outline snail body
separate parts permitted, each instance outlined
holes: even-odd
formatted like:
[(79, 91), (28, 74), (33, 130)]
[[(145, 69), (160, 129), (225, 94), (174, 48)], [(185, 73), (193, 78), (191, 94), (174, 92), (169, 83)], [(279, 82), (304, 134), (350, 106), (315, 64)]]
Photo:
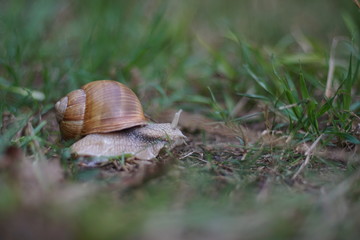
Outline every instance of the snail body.
[(145, 118), (141, 104), (139, 100), (132, 90), (122, 84), (115, 81), (107, 80), (101, 80), (89, 83), (77, 90), (71, 92), (57, 102), (55, 106), (56, 114), (62, 136), (65, 139), (80, 139), (71, 146), (71, 152), (78, 156), (119, 156), (125, 154), (130, 154), (139, 159), (148, 160), (157, 156), (160, 150), (165, 147), (171, 149), (176, 146), (182, 144), (186, 138), (176, 126), (179, 119), (180, 112), (176, 114), (172, 123), (149, 123)]
[(83, 156), (94, 156), (98, 157), (103, 156), (107, 157), (116, 156), (120, 156), (123, 154), (130, 154), (138, 159), (149, 160), (156, 157), (161, 149), (167, 146), (167, 149), (171, 149), (176, 146), (182, 144), (184, 140), (184, 136), (179, 129), (173, 129), (169, 123), (162, 124), (148, 124), (142, 127), (136, 127), (116, 132), (101, 134), (89, 134), (72, 145), (72, 151), (78, 155)]

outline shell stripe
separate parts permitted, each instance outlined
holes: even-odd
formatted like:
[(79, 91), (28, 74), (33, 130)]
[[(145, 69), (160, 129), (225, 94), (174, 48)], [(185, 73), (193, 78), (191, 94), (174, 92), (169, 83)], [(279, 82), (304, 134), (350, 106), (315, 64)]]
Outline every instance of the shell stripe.
[(140, 125), (147, 123), (146, 122), (141, 105), (136, 95), (128, 88), (123, 84), (113, 81), (104, 80), (100, 81), (97, 81), (97, 85), (90, 83), (84, 86), (83, 88), (86, 93), (86, 106), (84, 126), (82, 131), (82, 135), (91, 133), (108, 132), (116, 131)]

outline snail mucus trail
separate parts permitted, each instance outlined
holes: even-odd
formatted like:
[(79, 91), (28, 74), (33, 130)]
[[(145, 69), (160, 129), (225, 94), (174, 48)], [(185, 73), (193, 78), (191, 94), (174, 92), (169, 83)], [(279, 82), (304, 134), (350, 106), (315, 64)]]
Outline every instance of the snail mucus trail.
[(108, 80), (101, 80), (90, 82), (79, 89), (73, 91), (58, 101), (55, 105), (56, 114), (62, 136), (65, 139), (80, 139), (70, 147), (72, 153), (77, 156), (113, 157), (128, 154), (133, 155), (136, 159), (148, 160), (156, 157), (162, 148), (166, 148), (170, 150), (176, 146), (183, 144), (186, 138), (177, 127), (181, 111), (175, 114), (174, 119), (172, 123), (151, 123), (146, 120), (140, 101), (132, 90), (119, 82)]

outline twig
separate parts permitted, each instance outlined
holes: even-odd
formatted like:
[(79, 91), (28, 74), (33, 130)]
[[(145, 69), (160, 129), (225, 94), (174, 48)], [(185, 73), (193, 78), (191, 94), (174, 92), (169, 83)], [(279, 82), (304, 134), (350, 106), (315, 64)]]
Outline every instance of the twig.
[(305, 160), (300, 167), (297, 172), (293, 175), (292, 180), (296, 179), (296, 178), (303, 170), (308, 164), (310, 161), (311, 156), (313, 155), (313, 151), (323, 136), (323, 134), (321, 134), (310, 147), (305, 153), (305, 157), (306, 156)]

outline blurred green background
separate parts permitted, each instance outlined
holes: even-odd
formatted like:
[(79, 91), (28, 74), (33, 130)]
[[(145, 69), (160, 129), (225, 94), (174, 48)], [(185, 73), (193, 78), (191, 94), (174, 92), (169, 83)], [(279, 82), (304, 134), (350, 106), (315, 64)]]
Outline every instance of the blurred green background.
[[(351, 1), (274, 1), (104, 1), (1, 1), (1, 43), (1, 69), (2, 84), (20, 86), (38, 90), (45, 94), (46, 102), (53, 102), (69, 91), (89, 81), (99, 79), (114, 79), (127, 83), (137, 91), (144, 92), (154, 88), (154, 101), (148, 105), (156, 104), (156, 108), (172, 106), (175, 101), (191, 100), (198, 102), (207, 102), (209, 95), (208, 87), (213, 88), (220, 98), (224, 94), (234, 97), (235, 92), (244, 92), (253, 85), (244, 72), (244, 65), (261, 64), (256, 58), (256, 54), (261, 54), (270, 65), (271, 57), (278, 59), (307, 51), (307, 60), (324, 67), (320, 81), (325, 82), (326, 64), (332, 39), (337, 36), (346, 36), (351, 39), (354, 33), (351, 24), (358, 24), (359, 19), (356, 5)], [(139, 85), (131, 81), (130, 72), (138, 69), (144, 81)], [(254, 56), (250, 56), (251, 47), (259, 50)], [(295, 57), (291, 62), (298, 66), (301, 61)], [(227, 98), (229, 106), (238, 99)]]

